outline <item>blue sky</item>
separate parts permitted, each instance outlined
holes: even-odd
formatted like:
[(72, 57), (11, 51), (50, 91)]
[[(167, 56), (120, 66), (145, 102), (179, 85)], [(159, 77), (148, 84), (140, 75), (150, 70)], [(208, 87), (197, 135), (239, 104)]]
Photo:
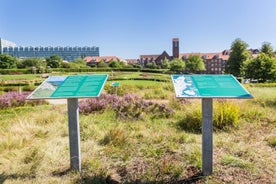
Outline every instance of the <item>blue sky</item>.
[(263, 42), (270, 42), (275, 49), (276, 47), (276, 0), (0, 0), (0, 37), (4, 39), (12, 41), (21, 46), (100, 46), (100, 56), (113, 55), (125, 58), (132, 58), (136, 59), (142, 54), (161, 54), (165, 49), (171, 56), (172, 38), (178, 37), (180, 41), (180, 53), (189, 52), (215, 52), (230, 48), (232, 43), (236, 38), (240, 38), (248, 44), (250, 48), (260, 48)]

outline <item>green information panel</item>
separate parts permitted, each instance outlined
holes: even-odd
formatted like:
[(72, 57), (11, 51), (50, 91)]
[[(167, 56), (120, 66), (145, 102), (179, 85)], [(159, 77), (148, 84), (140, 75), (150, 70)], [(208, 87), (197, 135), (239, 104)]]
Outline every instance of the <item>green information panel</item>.
[(46, 98), (44, 99), (50, 98), (48, 99), (61, 98), (76, 98), (95, 97), (99, 96), (101, 92), (108, 77), (108, 75), (81, 75), (77, 76), (51, 76), (44, 81), (35, 91), (28, 96), (28, 99), (41, 99)]
[(120, 85), (120, 83), (118, 82), (112, 82), (112, 84), (111, 85), (115, 87), (121, 86)]
[(238, 82), (234, 76), (230, 75), (172, 75), (172, 79), (176, 95), (176, 97), (181, 97), (202, 98), (253, 98), (253, 96)]

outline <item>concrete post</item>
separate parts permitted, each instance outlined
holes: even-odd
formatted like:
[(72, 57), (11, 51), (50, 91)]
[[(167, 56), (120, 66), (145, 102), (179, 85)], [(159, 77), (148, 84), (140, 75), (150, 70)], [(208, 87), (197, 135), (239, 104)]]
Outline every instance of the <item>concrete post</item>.
[(206, 176), (211, 175), (213, 170), (212, 166), (213, 162), (213, 115), (212, 117), (213, 109), (213, 99), (211, 98), (203, 98), (202, 101), (202, 171), (204, 176)]
[(81, 160), (80, 143), (80, 139), (79, 120), (79, 115), (78, 102), (78, 98), (69, 98), (67, 99), (68, 113), (68, 118), (69, 130), (69, 134), (70, 154), (70, 166), (72, 170), (81, 171)]

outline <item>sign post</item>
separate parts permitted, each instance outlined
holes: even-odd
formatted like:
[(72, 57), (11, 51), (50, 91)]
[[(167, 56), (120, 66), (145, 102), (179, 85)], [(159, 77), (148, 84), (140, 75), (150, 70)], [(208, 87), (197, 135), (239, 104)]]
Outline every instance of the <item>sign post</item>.
[(74, 170), (81, 171), (81, 160), (80, 141), (80, 137), (79, 118), (78, 99), (79, 98), (68, 98), (67, 101), (68, 113), (68, 117), (69, 135), (70, 155), (70, 168)]
[(81, 172), (81, 159), (80, 138), (79, 115), (78, 98), (98, 97), (100, 94), (109, 75), (81, 75), (79, 76), (51, 76), (44, 81), (37, 89), (30, 94), (27, 98), (31, 100), (34, 99), (67, 99), (68, 119), (69, 135), (70, 157), (70, 168), (77, 171)]
[(118, 82), (112, 82), (111, 86), (112, 85), (114, 89), (114, 94), (118, 95), (117, 94), (117, 87), (121, 86), (120, 85), (120, 83)]
[(232, 75), (172, 75), (172, 80), (174, 87), (175, 93), (177, 98), (198, 98), (202, 99), (202, 174), (205, 176), (211, 175), (213, 171), (213, 108), (213, 98), (235, 98), (239, 99), (246, 98), (254, 98)]
[(211, 175), (213, 170), (212, 166), (213, 160), (213, 115), (212, 117), (213, 111), (213, 99), (211, 98), (203, 98), (202, 101), (202, 168), (203, 174), (204, 176)]

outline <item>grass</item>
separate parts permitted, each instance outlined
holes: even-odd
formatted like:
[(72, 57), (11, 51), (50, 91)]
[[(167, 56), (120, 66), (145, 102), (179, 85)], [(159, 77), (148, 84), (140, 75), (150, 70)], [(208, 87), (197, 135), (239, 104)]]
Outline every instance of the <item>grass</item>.
[[(114, 173), (120, 175), (122, 183), (160, 183), (188, 181), (195, 180), (199, 183), (272, 183), (276, 180), (275, 175), (276, 171), (275, 164), (276, 156), (275, 152), (276, 108), (267, 102), (274, 100), (276, 88), (266, 88), (252, 87), (248, 90), (257, 98), (253, 100), (238, 100), (234, 103), (239, 106), (240, 110), (238, 126), (230, 127), (227, 131), (221, 130), (214, 132), (214, 171), (211, 177), (196, 177), (201, 171), (201, 134), (179, 128), (179, 123), (188, 113), (192, 113), (200, 104), (200, 100), (192, 100), (181, 103), (177, 102), (170, 90), (169, 84), (145, 81), (128, 82), (122, 81), (121, 87), (127, 85), (132, 86), (133, 91), (139, 93), (140, 96), (144, 96), (148, 93), (156, 95), (150, 98), (163, 102), (175, 108), (175, 114), (169, 118), (153, 118), (146, 116), (141, 119), (117, 119), (112, 108), (101, 113), (94, 113), (87, 116), (80, 115), (81, 150), (82, 154), (82, 173), (77, 173), (70, 171), (67, 116), (67, 105), (55, 105), (27, 106), (0, 111), (0, 183), (106, 183), (106, 178)], [(164, 99), (160, 98), (154, 90), (164, 90), (169, 95)]]

